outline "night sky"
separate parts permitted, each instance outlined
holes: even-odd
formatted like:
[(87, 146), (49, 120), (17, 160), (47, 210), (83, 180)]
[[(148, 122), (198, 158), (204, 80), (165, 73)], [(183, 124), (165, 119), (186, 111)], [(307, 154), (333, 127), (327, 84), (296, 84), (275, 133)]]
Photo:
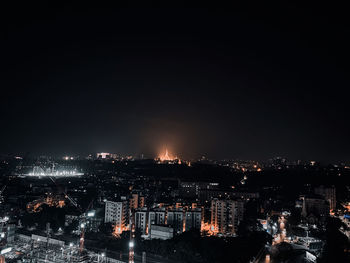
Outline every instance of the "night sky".
[(150, 157), (166, 147), (179, 156), (190, 158), (205, 155), (211, 158), (232, 158), (264, 160), (276, 156), (284, 156), (291, 159), (339, 160), (350, 161), (349, 116), (350, 24), (346, 8), (341, 6), (307, 6), (290, 3), (282, 5), (237, 7), (230, 9), (138, 8), (121, 9), (109, 7), (57, 5), (45, 6), (32, 4), (1, 7), (1, 73), (0, 120), (1, 126), (0, 153), (65, 154), (84, 154), (103, 151), (125, 154), (144, 154)]

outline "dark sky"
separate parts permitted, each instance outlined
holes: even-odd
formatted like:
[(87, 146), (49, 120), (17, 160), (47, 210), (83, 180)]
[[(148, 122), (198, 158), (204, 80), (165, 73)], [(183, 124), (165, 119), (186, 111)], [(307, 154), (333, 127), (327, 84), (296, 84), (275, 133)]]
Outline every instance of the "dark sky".
[(58, 6), (18, 5), (1, 8), (1, 125), (0, 152), (23, 153), (73, 154), (107, 151), (125, 154), (143, 153), (151, 155), (166, 146), (181, 157), (195, 157), (203, 154), (213, 158), (267, 159), (276, 156), (285, 156), (292, 159), (341, 160), (350, 161), (349, 121), (350, 29), (345, 6), (307, 6), (290, 3), (281, 5), (237, 7), (230, 9), (137, 8), (121, 9), (110, 7), (56, 5)]

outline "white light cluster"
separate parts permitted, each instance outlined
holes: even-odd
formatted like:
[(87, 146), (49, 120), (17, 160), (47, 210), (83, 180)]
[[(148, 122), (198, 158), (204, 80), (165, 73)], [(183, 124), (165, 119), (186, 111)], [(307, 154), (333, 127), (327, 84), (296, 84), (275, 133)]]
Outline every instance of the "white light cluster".
[(75, 171), (76, 170), (63, 170), (63, 171), (45, 172), (31, 172), (26, 175), (29, 176), (34, 176), (39, 177), (37, 176), (44, 177), (46, 176), (51, 177), (67, 177), (82, 176), (83, 174), (83, 173)]

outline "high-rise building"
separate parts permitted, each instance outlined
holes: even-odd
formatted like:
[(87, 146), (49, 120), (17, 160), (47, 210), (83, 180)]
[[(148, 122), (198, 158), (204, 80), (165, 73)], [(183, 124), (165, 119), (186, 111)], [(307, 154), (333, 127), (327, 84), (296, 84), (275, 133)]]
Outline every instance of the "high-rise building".
[(148, 212), (147, 209), (143, 209), (139, 211), (136, 211), (135, 214), (135, 225), (136, 229), (140, 231), (142, 234), (146, 234), (147, 230), (148, 217), (147, 219)]
[(134, 193), (130, 199), (130, 202), (129, 207), (132, 209), (137, 209), (139, 206), (139, 195), (135, 193)]
[(118, 228), (122, 229), (126, 226), (127, 222), (128, 212), (127, 203), (126, 201), (116, 202), (110, 201), (106, 201), (105, 206), (105, 223), (110, 222), (114, 224)]
[(145, 197), (143, 196), (139, 196), (141, 195), (137, 193), (133, 193), (130, 199), (129, 200), (129, 207), (133, 209), (142, 208), (145, 206)]
[(244, 207), (244, 202), (240, 200), (235, 201), (233, 200), (223, 200), (213, 199), (211, 203), (211, 225), (215, 228), (218, 233), (226, 235), (227, 234), (231, 235), (236, 234), (239, 224), (243, 219)]
[(145, 205), (145, 197), (143, 196), (139, 196), (138, 200), (138, 204), (139, 208), (143, 208)]

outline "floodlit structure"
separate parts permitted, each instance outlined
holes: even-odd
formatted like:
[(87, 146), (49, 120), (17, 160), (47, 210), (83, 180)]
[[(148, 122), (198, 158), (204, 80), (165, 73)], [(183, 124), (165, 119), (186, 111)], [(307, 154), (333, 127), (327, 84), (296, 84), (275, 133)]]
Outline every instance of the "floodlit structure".
[(80, 172), (79, 173), (76, 169), (56, 170), (55, 171), (55, 167), (49, 168), (46, 169), (39, 166), (34, 166), (32, 172), (30, 172), (27, 174), (25, 174), (25, 176), (40, 177), (72, 177), (81, 176), (84, 174)]
[(159, 157), (160, 161), (171, 161), (175, 159), (170, 153), (169, 155), (168, 149), (165, 149), (165, 153), (160, 154)]

